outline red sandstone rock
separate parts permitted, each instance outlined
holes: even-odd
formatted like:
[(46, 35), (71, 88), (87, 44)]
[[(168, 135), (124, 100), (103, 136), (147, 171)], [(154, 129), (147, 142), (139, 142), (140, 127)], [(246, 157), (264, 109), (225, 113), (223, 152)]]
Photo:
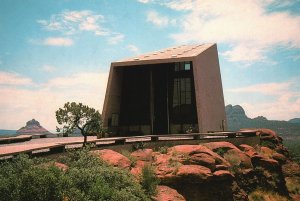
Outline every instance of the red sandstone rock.
[(217, 170), (219, 171), (215, 171), (213, 174), (213, 176), (217, 178), (217, 179), (226, 180), (233, 179), (234, 176), (228, 171), (226, 170)]
[(259, 155), (255, 149), (255, 148), (252, 147), (248, 145), (244, 144), (240, 145), (239, 144), (239, 148), (243, 151), (244, 151), (247, 156), (252, 157), (258, 155)]
[(132, 174), (137, 178), (139, 178), (142, 173), (142, 169), (143, 169), (146, 163), (147, 162), (142, 161), (138, 160), (140, 161), (136, 161), (136, 163), (134, 167), (130, 170), (131, 175)]
[(208, 143), (204, 143), (203, 145), (209, 148), (210, 150), (215, 151), (219, 149), (223, 149), (225, 151), (232, 149), (234, 149), (240, 151), (236, 146), (228, 142), (212, 142)]
[(222, 170), (228, 170), (229, 166), (223, 165), (216, 165), (216, 167), (215, 171)]
[(287, 159), (283, 154), (275, 153), (272, 155), (272, 158), (282, 164), (286, 162), (287, 160)]
[(157, 201), (186, 201), (186, 199), (174, 189), (171, 188), (166, 186), (158, 186), (157, 189), (157, 195), (155, 199)]
[(261, 151), (265, 157), (269, 158), (273, 155), (274, 151), (271, 149), (267, 147), (263, 146), (259, 149), (261, 149)]
[(178, 145), (173, 147), (172, 147), (168, 149), (168, 152), (172, 153), (174, 152), (183, 153), (189, 155), (192, 153), (197, 152), (195, 153), (200, 153), (206, 150), (203, 150), (201, 145)]
[(153, 150), (151, 149), (139, 149), (139, 150), (132, 152), (131, 155), (132, 156), (138, 160), (145, 161), (152, 161), (153, 157), (152, 158)]
[(178, 168), (178, 171), (176, 175), (180, 177), (185, 180), (188, 179), (190, 183), (197, 183), (205, 181), (209, 178), (212, 177), (212, 173), (210, 169), (203, 166), (197, 165), (183, 165)]
[(126, 157), (119, 153), (112, 150), (107, 149), (103, 149), (103, 150), (92, 151), (93, 154), (97, 155), (106, 162), (111, 165), (116, 167), (123, 168), (129, 168), (131, 164), (130, 160)]
[(259, 158), (259, 160), (255, 162), (255, 166), (259, 166), (267, 169), (275, 169), (279, 167), (279, 163), (276, 160), (272, 159), (261, 158), (260, 160)]
[[(228, 162), (221, 157), (216, 153), (204, 146), (200, 145), (178, 145), (173, 147), (168, 150), (170, 154), (180, 154), (182, 153), (188, 156), (191, 160), (191, 164), (193, 164), (193, 162), (203, 165), (212, 169), (214, 169), (215, 165), (219, 165), (220, 164), (225, 165), (229, 165)], [(210, 159), (208, 158), (211, 158), (215, 160), (215, 164), (212, 163), (214, 162)]]
[(155, 167), (155, 172), (158, 178), (168, 178), (173, 176), (175, 174), (173, 174), (176, 168), (173, 164), (170, 164), (171, 160), (171, 156), (166, 154), (160, 154), (155, 157), (156, 159), (154, 163), (153, 163), (156, 168)]
[[(240, 160), (240, 162), (239, 166), (242, 168), (253, 168), (253, 167), (250, 157), (248, 156), (244, 153), (238, 150), (234, 149), (230, 150), (223, 156), (227, 155), (227, 157), (225, 158), (224, 156), (225, 160), (227, 158), (230, 159), (230, 157), (234, 159), (236, 159)], [(229, 160), (228, 162), (230, 162)]]
[(272, 130), (270, 129), (259, 129), (258, 131), (261, 139), (264, 140), (268, 140), (275, 139), (279, 140), (276, 133)]
[(206, 153), (196, 153), (198, 154), (194, 154), (188, 158), (190, 159), (184, 164), (190, 164), (201, 165), (207, 167), (212, 170), (215, 170), (216, 167), (215, 160), (212, 156)]

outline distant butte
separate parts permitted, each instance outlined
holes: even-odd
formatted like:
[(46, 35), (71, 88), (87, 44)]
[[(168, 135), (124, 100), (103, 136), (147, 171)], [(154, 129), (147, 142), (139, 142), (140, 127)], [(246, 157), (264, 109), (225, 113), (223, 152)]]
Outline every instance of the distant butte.
[(16, 133), (19, 134), (25, 134), (38, 135), (42, 135), (53, 134), (51, 133), (40, 125), (40, 123), (34, 119), (31, 120), (27, 122), (25, 127), (20, 128)]

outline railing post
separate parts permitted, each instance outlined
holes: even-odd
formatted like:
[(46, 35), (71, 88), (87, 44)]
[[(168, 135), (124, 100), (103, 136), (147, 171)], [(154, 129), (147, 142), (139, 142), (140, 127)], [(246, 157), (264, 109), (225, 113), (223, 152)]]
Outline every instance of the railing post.
[(115, 141), (115, 145), (124, 145), (126, 141), (126, 139), (116, 139)]
[(158, 141), (159, 139), (159, 137), (157, 136), (151, 136), (151, 141)]
[(227, 137), (228, 135), (228, 138), (235, 138), (236, 137), (236, 133), (228, 133)]
[(195, 140), (199, 140), (200, 139), (200, 135), (199, 134), (195, 134), (194, 136), (193, 134), (193, 139)]
[(52, 153), (60, 153), (65, 151), (65, 145), (63, 145), (61, 146), (49, 148), (51, 154)]

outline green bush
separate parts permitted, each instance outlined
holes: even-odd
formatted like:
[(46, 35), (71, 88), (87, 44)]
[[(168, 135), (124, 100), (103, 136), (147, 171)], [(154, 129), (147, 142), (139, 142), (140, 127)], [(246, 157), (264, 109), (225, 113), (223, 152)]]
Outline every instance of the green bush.
[(69, 201), (90, 201), (107, 200), (118, 201), (122, 200), (131, 201), (146, 201), (150, 200), (150, 193), (146, 192), (142, 187), (128, 171), (118, 169), (107, 165), (98, 158), (90, 154), (87, 148), (82, 150), (69, 152), (63, 157), (59, 158), (60, 162), (67, 164), (69, 168), (66, 172), (52, 165), (55, 163), (44, 160), (36, 159), (31, 159), (26, 156), (20, 156), (12, 161), (0, 163), (0, 191), (1, 201), (48, 201), (61, 201), (65, 199)]
[(141, 184), (143, 188), (149, 196), (152, 196), (156, 194), (156, 190), (158, 183), (159, 185), (159, 180), (156, 176), (152, 166), (146, 164), (142, 170), (142, 179)]

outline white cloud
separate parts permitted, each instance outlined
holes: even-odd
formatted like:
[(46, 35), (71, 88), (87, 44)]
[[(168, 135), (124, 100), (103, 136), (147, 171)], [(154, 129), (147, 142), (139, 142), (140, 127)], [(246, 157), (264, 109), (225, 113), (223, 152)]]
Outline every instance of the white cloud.
[(268, 119), (283, 120), (288, 120), (296, 117), (300, 117), (300, 87), (298, 82), (297, 84), (297, 77), (286, 82), (278, 83), (270, 83), (258, 84), (246, 87), (231, 89), (227, 92), (235, 93), (241, 96), (245, 96), (245, 94), (255, 97), (259, 94), (264, 96), (272, 96), (271, 100), (266, 98), (260, 102), (256, 102), (249, 99), (241, 104), (247, 112), (248, 116), (253, 118), (261, 115), (267, 117)]
[(45, 65), (40, 69), (43, 71), (49, 73), (55, 72), (57, 69), (55, 66), (49, 65)]
[(263, 50), (259, 48), (253, 47), (250, 46), (252, 45), (247, 45), (247, 44), (245, 45), (237, 45), (231, 50), (221, 53), (223, 56), (227, 57), (229, 61), (236, 62), (241, 62), (239, 61), (246, 62), (250, 62), (259, 60), (262, 61), (266, 59), (266, 58), (263, 54)]
[(128, 50), (136, 54), (140, 53), (139, 52), (139, 48), (136, 46), (131, 44), (127, 46)]
[(150, 22), (159, 27), (164, 27), (169, 25), (170, 24), (174, 25), (175, 23), (176, 25), (176, 20), (170, 20), (168, 17), (160, 15), (160, 14), (155, 11), (149, 11), (147, 14), (147, 21)]
[[(39, 87), (31, 88), (25, 87), (32, 83), (29, 78), (25, 78), (21, 76), (14, 77), (14, 83), (22, 83), (23, 87), (15, 86), (7, 86), (1, 83), (0, 86), (0, 94), (2, 94), (0, 101), (0, 128), (13, 129), (17, 129), (24, 125), (29, 119), (34, 118), (38, 120), (46, 129), (54, 130), (57, 123), (55, 117), (55, 111), (60, 107), (62, 107), (65, 102), (70, 101), (81, 102), (92, 107), (93, 107), (101, 112), (105, 94), (108, 73), (91, 72), (89, 73), (84, 72), (62, 77), (55, 78), (42, 84), (33, 83)], [(5, 72), (1, 72), (0, 75), (6, 74)], [(7, 75), (10, 79), (11, 75)]]
[(122, 34), (115, 34), (115, 35), (109, 38), (108, 39), (108, 43), (112, 45), (115, 45), (123, 41), (124, 39), (124, 35)]
[(147, 3), (151, 2), (151, 0), (137, 0), (138, 2), (146, 4)]
[(72, 11), (66, 10), (61, 13), (52, 15), (49, 20), (38, 20), (37, 22), (43, 26), (46, 30), (53, 31), (59, 31), (63, 33), (64, 34), (71, 35), (77, 33), (81, 31), (92, 32), (96, 35), (102, 35), (100, 36), (107, 35), (110, 31), (103, 26), (104, 20), (104, 16), (99, 14), (97, 14), (89, 10), (76, 11)]
[(300, 59), (300, 55), (296, 55), (289, 57), (293, 59), (293, 61), (296, 61)]
[(43, 42), (44, 45), (57, 46), (69, 46), (73, 45), (73, 40), (69, 38), (55, 37), (57, 38), (46, 38)]
[(259, 93), (265, 95), (280, 95), (282, 94), (291, 86), (292, 82), (286, 82), (280, 83), (275, 82), (271, 83), (266, 83), (253, 85), (245, 87), (237, 88), (228, 90), (229, 92), (248, 93)]
[[(274, 1), (264, 0), (229, 0), (225, 1), (215, 0), (167, 0), (160, 4), (164, 5), (172, 9), (180, 11), (189, 11), (182, 13), (185, 15), (176, 21), (181, 27), (180, 32), (170, 36), (179, 43), (198, 42), (215, 42), (229, 45), (232, 49), (223, 54), (231, 61), (242, 61), (249, 62), (266, 60), (266, 52), (277, 46), (281, 46), (287, 48), (300, 48), (300, 16), (283, 11), (269, 11), (269, 6), (274, 5)], [(248, 51), (249, 57), (246, 56)], [(160, 22), (164, 24), (167, 22)]]
[(32, 85), (33, 83), (31, 79), (20, 75), (15, 73), (6, 72), (0, 71), (0, 85)]

